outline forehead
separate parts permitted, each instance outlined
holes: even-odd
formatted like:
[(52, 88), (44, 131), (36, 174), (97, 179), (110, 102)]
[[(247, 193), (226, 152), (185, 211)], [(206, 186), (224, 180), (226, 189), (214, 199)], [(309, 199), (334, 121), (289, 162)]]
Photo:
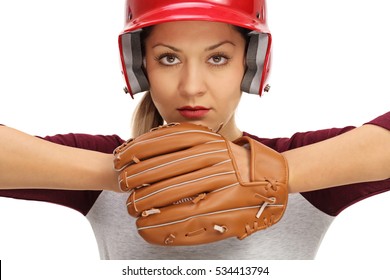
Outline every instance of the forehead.
[(217, 22), (201, 21), (175, 21), (173, 22), (168, 22), (160, 24), (153, 26), (151, 33), (147, 36), (153, 40), (172, 40), (170, 41), (183, 40), (188, 39), (193, 41), (197, 41), (202, 38), (209, 39), (215, 38), (215, 40), (222, 39), (237, 40), (240, 38), (240, 34), (232, 25), (224, 23)]

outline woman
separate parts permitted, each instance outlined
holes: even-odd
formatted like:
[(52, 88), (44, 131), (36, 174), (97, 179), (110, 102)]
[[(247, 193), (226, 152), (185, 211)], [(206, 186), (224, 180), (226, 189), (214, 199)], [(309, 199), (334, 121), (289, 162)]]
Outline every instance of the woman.
[[(145, 62), (141, 61), (146, 70), (154, 103), (165, 121), (193, 121), (215, 128), (224, 123), (220, 133), (231, 141), (242, 135), (235, 123), (233, 115), (241, 94), (241, 81), (245, 71), (245, 60), (246, 42), (241, 32), (225, 23), (185, 21), (155, 25), (145, 39)], [(300, 213), (311, 216), (310, 222), (318, 222), (314, 228), (318, 229), (314, 237), (302, 239), (302, 232), (306, 232), (308, 224), (299, 228), (296, 233), (287, 232), (294, 210), (283, 219), (287, 222), (271, 232), (257, 233), (256, 237), (243, 241), (231, 240), (221, 243), (193, 248), (174, 248), (164, 249), (146, 244), (142, 247), (142, 256), (140, 249), (128, 247), (124, 249), (121, 239), (126, 240), (134, 229), (129, 229), (131, 221), (126, 213), (122, 211), (126, 195), (109, 192), (77, 192), (65, 191), (59, 196), (57, 192), (45, 191), (4, 191), (2, 195), (7, 196), (51, 201), (72, 207), (87, 215), (93, 225), (101, 251), (101, 258), (227, 258), (313, 258), (322, 235), (332, 220), (326, 214), (335, 215), (353, 201), (340, 201), (338, 206), (332, 198), (325, 202), (319, 198), (325, 195), (341, 197), (344, 193), (357, 190), (355, 199), (361, 199), (375, 192), (388, 190), (388, 181), (374, 184), (367, 183), (346, 187), (301, 195), (292, 195), (290, 205)], [(112, 159), (111, 155), (89, 152), (82, 150), (71, 150), (44, 142), (8, 128), (2, 128), (2, 138), (3, 143), (15, 143), (14, 147), (8, 144), (3, 151), (2, 166), (2, 186), (9, 189), (25, 188), (27, 181), (30, 188), (54, 188), (73, 190), (96, 189), (117, 190), (116, 174), (110, 167)], [(341, 172), (352, 176), (330, 176), (329, 180), (319, 177), (319, 181), (305, 181), (290, 182), (291, 192), (297, 192), (362, 181), (382, 180), (388, 178), (389, 174), (385, 164), (380, 164), (365, 174), (355, 170), (367, 170), (365, 166), (350, 165), (348, 160), (362, 162), (358, 159), (347, 158), (345, 163), (338, 162), (338, 170), (327, 170), (327, 174), (337, 174), (341, 166), (352, 169), (353, 173)], [(368, 147), (380, 147), (376, 153), (370, 149), (370, 153), (375, 158), (369, 162), (379, 163), (377, 158), (384, 158), (384, 163), (388, 156), (382, 153), (388, 139), (388, 131), (377, 126), (386, 126), (386, 115), (361, 129), (357, 129), (334, 141), (325, 142), (325, 146), (314, 146), (329, 152), (335, 147), (341, 148), (339, 140), (345, 145), (372, 135), (378, 135), (379, 143)], [(117, 137), (92, 137), (84, 135), (46, 137), (46, 140), (87, 149), (97, 149), (101, 152), (110, 152), (123, 141)], [(260, 140), (281, 151), (325, 139), (351, 129), (341, 130), (330, 130), (326, 132), (297, 135), (291, 140)], [(292, 170), (300, 170), (301, 156), (319, 155), (309, 150), (308, 154), (304, 149), (284, 153)], [(325, 166), (334, 167), (332, 160), (321, 157), (324, 161), (309, 165), (316, 173), (325, 169), (318, 169), (325, 162)], [(266, 250), (265, 240), (278, 243), (280, 251), (273, 249), (272, 253)], [(248, 254), (248, 248), (263, 243), (265, 249)], [(29, 174), (12, 173), (12, 170), (20, 170), (20, 166), (29, 166)], [(299, 250), (291, 249), (285, 250), (282, 241), (299, 246)], [(283, 233), (283, 240), (274, 240), (275, 230)], [(130, 244), (142, 244), (137, 234), (131, 234), (137, 241)], [(119, 213), (114, 225), (111, 218), (114, 213)], [(62, 159), (60, 163), (56, 160), (56, 165), (49, 164), (51, 159)], [(21, 143), (29, 143), (28, 148), (23, 152)], [(329, 202), (334, 203), (335, 209), (329, 209)], [(44, 164), (36, 166), (37, 158)], [(104, 229), (96, 225), (101, 223), (105, 224)], [(308, 178), (297, 175), (298, 180)], [(100, 177), (95, 176), (100, 167)], [(334, 153), (345, 152), (344, 148)], [(304, 172), (313, 173), (303, 167)], [(131, 6), (137, 2), (128, 1)], [(77, 173), (83, 176), (69, 176)], [(263, 1), (255, 1), (260, 6)], [(194, 42), (193, 38), (203, 38)], [(56, 174), (55, 178), (46, 174)], [(38, 155), (47, 155), (39, 159)], [(316, 203), (316, 209), (310, 203)], [(242, 250), (234, 249), (238, 245)], [(132, 20), (129, 13), (127, 19)], [(200, 100), (205, 103), (197, 104)], [(115, 234), (118, 230), (121, 234)]]

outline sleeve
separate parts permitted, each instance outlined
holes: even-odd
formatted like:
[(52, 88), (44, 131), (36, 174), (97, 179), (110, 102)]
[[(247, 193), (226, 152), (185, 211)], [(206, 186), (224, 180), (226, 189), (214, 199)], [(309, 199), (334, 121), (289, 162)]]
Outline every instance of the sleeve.
[[(0, 190), (0, 197), (6, 197), (10, 198), (30, 200), (54, 203), (71, 208), (85, 215), (86, 215), (102, 191), (84, 191), (35, 189), (19, 189), (17, 190)], [(41, 137), (43, 139), (55, 143), (68, 146), (108, 153), (112, 153), (116, 147), (123, 143), (122, 139), (116, 135), (107, 136), (99, 135), (75, 134), (66, 134), (64, 135), (60, 135)]]
[(371, 121), (366, 123), (366, 124), (370, 124), (379, 126), (388, 130), (390, 130), (390, 112), (388, 112), (378, 117)]
[[(336, 187), (303, 193), (302, 194), (311, 204), (323, 212), (332, 216), (336, 216), (349, 206), (361, 200), (390, 190), (390, 178), (382, 181), (360, 183)], [(282, 138), (268, 139), (254, 137), (264, 144), (280, 152), (300, 147), (328, 139), (349, 131), (355, 128), (354, 125), (342, 128), (335, 128), (294, 134), (291, 138)], [(390, 130), (390, 111), (364, 124), (370, 124), (379, 126), (384, 128)]]

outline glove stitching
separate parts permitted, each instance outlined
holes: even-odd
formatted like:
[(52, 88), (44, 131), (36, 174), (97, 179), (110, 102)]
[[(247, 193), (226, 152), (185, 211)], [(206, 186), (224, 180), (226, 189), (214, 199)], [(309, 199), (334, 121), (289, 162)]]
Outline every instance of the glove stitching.
[(146, 210), (142, 212), (142, 217), (146, 217), (150, 215), (155, 214), (161, 213), (161, 211), (159, 209), (153, 208), (152, 209)]
[(164, 242), (166, 245), (172, 243), (173, 243), (173, 242), (176, 237), (176, 236), (171, 233), (172, 234), (169, 234), (168, 238), (167, 236)]
[(223, 225), (222, 226), (218, 225), (214, 225), (213, 229), (214, 227), (214, 231), (215, 230), (221, 233), (225, 233), (227, 230), (228, 232), (228, 230), (227, 226)]

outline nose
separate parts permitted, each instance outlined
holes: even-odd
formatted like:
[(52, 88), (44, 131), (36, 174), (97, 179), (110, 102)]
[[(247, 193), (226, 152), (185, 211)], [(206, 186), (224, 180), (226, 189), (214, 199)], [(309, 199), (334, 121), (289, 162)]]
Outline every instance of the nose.
[(205, 71), (196, 63), (188, 63), (182, 70), (180, 74), (181, 75), (179, 85), (179, 91), (181, 95), (192, 96), (203, 95), (207, 90), (206, 82), (205, 77)]

